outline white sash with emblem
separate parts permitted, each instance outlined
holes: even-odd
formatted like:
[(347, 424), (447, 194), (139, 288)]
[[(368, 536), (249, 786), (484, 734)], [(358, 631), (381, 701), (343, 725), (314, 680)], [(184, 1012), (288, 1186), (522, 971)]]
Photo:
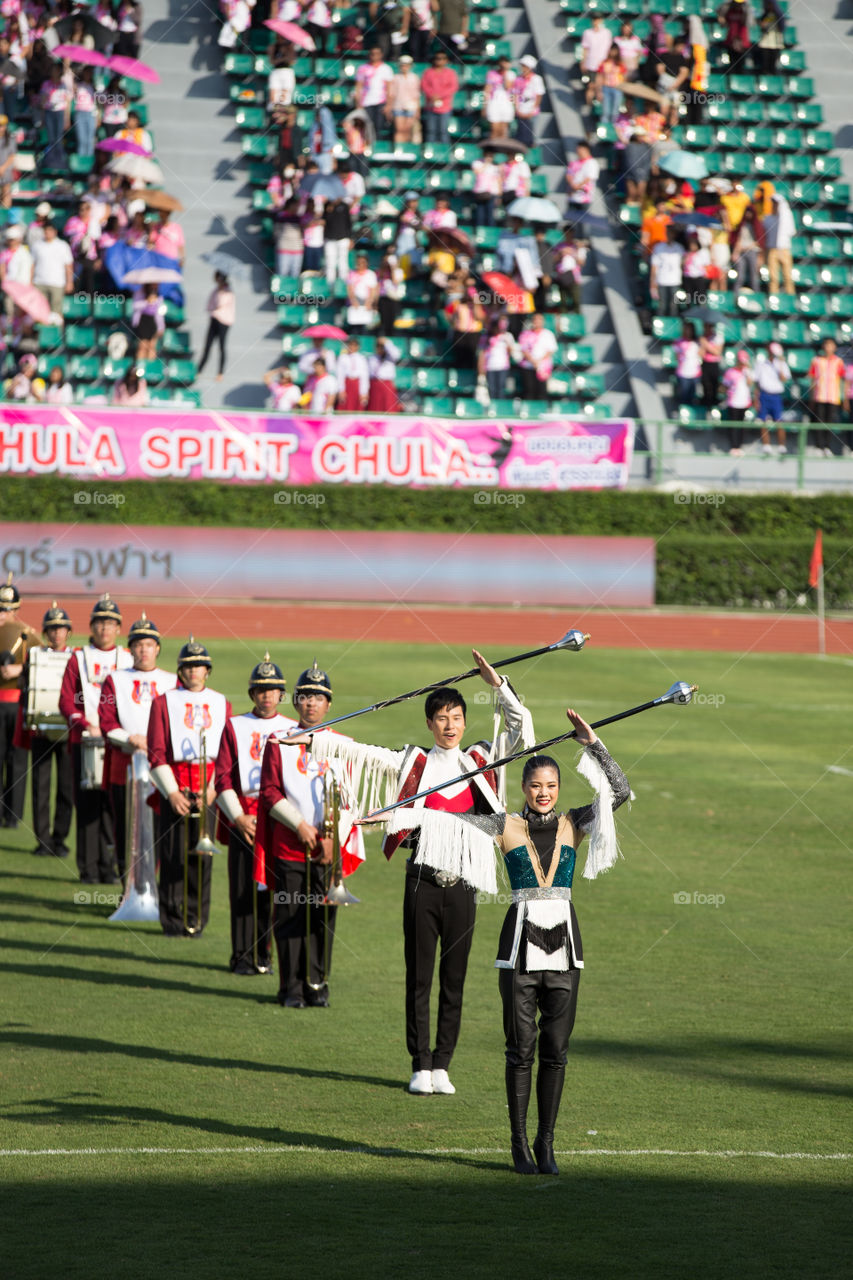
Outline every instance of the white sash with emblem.
[(176, 688), (166, 693), (167, 707), (173, 756), (176, 761), (199, 761), (201, 757), (201, 734), (204, 733), (207, 761), (213, 761), (217, 756), (226, 716), (226, 699), (221, 693), (208, 689), (192, 692), (182, 688)]
[(281, 714), (264, 719), (251, 712), (232, 717), (231, 721), (237, 746), (240, 786), (243, 797), (255, 797), (259, 794), (262, 761), (267, 740), (273, 734), (290, 732), (298, 726), (296, 721)]
[(121, 726), (130, 736), (147, 734), (151, 704), (154, 698), (175, 688), (177, 680), (176, 674), (157, 668), (151, 671), (145, 672), (132, 669), (113, 672), (113, 685), (115, 692), (116, 710)]
[(130, 668), (134, 660), (127, 649), (118, 647), (108, 650), (100, 650), (88, 644), (77, 650), (78, 666), (83, 696), (84, 712), (87, 723), (98, 725), (98, 709), (101, 687), (107, 676), (117, 671)]

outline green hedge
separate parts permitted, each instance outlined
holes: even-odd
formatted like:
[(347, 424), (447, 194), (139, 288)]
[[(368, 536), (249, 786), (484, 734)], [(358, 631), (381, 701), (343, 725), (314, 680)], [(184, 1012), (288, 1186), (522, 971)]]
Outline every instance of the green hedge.
[(693, 495), (635, 491), (502, 493), (496, 491), (436, 490), (326, 486), (307, 489), (173, 481), (83, 482), (65, 478), (4, 479), (2, 519), (159, 525), (392, 530), (642, 536), (657, 538), (657, 602), (661, 605), (740, 608), (805, 607), (809, 563), (816, 527), (824, 528), (827, 607), (853, 609), (853, 495), (833, 494), (821, 497)]
[[(666, 494), (649, 491), (526, 492), (515, 494), (454, 489), (416, 490), (395, 487), (333, 486), (299, 489), (276, 485), (244, 486), (201, 481), (83, 482), (67, 478), (3, 478), (2, 520), (93, 521), (112, 523), (262, 527), (313, 527), (460, 532), (523, 532), (525, 528), (544, 534), (661, 536), (676, 532), (782, 537), (813, 536), (816, 527), (822, 527), (826, 536), (850, 536), (853, 529), (853, 496), (841, 494), (813, 497), (786, 495), (751, 496)], [(93, 501), (79, 502), (81, 495)]]
[[(814, 538), (785, 538), (751, 537), (678, 535), (661, 539), (658, 544), (656, 600), (659, 605), (735, 608), (808, 609), (814, 608), (814, 593), (808, 590), (808, 573)], [(824, 552), (826, 604), (828, 609), (847, 610), (853, 609), (853, 558), (849, 539), (824, 538)]]

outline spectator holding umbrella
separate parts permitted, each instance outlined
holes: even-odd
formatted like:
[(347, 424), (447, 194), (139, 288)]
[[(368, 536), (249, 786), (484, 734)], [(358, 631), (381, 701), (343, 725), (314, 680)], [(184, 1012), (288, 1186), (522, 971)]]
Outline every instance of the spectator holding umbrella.
[(143, 285), (134, 298), (132, 308), (131, 327), (137, 340), (136, 361), (140, 363), (156, 358), (157, 344), (165, 328), (165, 303), (160, 299), (158, 283), (152, 281)]
[[(723, 375), (722, 381), (725, 392), (725, 416), (728, 421), (741, 423), (745, 420), (746, 411), (751, 407), (753, 399), (752, 390), (754, 381), (748, 352), (742, 349), (737, 352), (735, 365), (727, 369)], [(742, 426), (729, 428), (730, 446), (729, 452), (731, 456), (742, 456), (744, 433)]]
[(770, 342), (766, 353), (760, 352), (755, 361), (755, 394), (754, 403), (761, 425), (761, 442), (763, 455), (769, 456), (773, 454), (767, 423), (772, 422), (777, 425), (777, 452), (784, 457), (786, 450), (786, 431), (781, 425), (784, 404), (783, 397), (786, 384), (791, 381), (791, 372), (785, 360), (782, 346), (777, 342)]
[(367, 411), (378, 413), (400, 413), (400, 404), (395, 387), (396, 365), (400, 357), (400, 350), (389, 338), (377, 337), (375, 351), (368, 359), (368, 365), (370, 377)]
[(431, 67), (424, 72), (421, 82), (421, 87), (424, 100), (423, 120), (424, 128), (424, 142), (446, 144), (449, 140), (448, 128), (453, 106), (454, 95), (459, 91), (459, 81), (456, 71), (449, 65), (447, 51), (439, 48), (433, 56)]
[(687, 251), (682, 262), (683, 285), (688, 294), (688, 305), (700, 306), (705, 303), (709, 285), (708, 274), (711, 264), (710, 252), (701, 246), (698, 236), (690, 232), (687, 238)]
[(95, 145), (95, 136), (98, 120), (95, 98), (95, 92), (92, 66), (85, 66), (77, 75), (74, 86), (74, 125), (78, 155), (87, 158), (93, 156)]
[(64, 232), (69, 241), (78, 270), (78, 285), (83, 292), (90, 294), (94, 291), (96, 273), (100, 265), (99, 246), (102, 229), (101, 224), (96, 215), (90, 197), (84, 196), (80, 201), (77, 214), (71, 217), (65, 225)]
[(296, 279), (300, 276), (303, 260), (304, 242), (301, 217), (299, 211), (299, 200), (293, 196), (285, 204), (282, 210), (276, 216), (274, 223), (274, 234), (277, 274), (284, 279)]
[(531, 189), (531, 170), (523, 154), (519, 151), (508, 154), (507, 160), (500, 166), (500, 176), (501, 190), (504, 206), (510, 204), (513, 200), (529, 196)]
[[(32, 254), (23, 242), (24, 228), (20, 223), (14, 223), (6, 227), (3, 233), (5, 242), (4, 247), (0, 255), (0, 282), (8, 281), (26, 285), (32, 284), (33, 268)], [(7, 316), (12, 317), (15, 305), (8, 293), (4, 298), (4, 309)]]
[(118, 55), (139, 59), (143, 15), (143, 6), (136, 0), (120, 0), (115, 15), (118, 34), (115, 51)]
[(317, 359), (314, 363), (313, 371), (306, 382), (304, 392), (310, 396), (309, 408), (312, 413), (324, 415), (333, 412), (337, 393), (337, 381), (334, 375), (328, 372), (324, 359)]
[(127, 100), (120, 75), (114, 75), (107, 85), (103, 96), (102, 125), (107, 138), (116, 136), (125, 125), (128, 119)]
[(339, 411), (356, 412), (367, 409), (370, 384), (370, 377), (367, 359), (360, 350), (360, 343), (358, 337), (349, 337), (338, 360), (336, 372), (338, 386), (337, 407)]

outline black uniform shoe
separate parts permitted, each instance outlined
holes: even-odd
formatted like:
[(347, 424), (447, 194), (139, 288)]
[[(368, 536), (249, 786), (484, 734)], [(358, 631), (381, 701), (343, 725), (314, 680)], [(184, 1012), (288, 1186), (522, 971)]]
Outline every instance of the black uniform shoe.
[(53, 855), (59, 858), (67, 858), (70, 853), (69, 847), (63, 843), (59, 842), (54, 842), (52, 851)]
[(236, 975), (247, 976), (255, 976), (258, 972), (252, 964), (242, 961), (232, 965), (232, 970)]
[(46, 856), (51, 856), (53, 851), (45, 845), (37, 845), (31, 852), (33, 856), (37, 856), (41, 857)]

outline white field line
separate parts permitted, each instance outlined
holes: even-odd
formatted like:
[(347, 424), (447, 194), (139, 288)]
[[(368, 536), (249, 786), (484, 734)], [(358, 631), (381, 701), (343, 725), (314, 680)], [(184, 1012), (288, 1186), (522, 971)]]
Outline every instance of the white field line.
[[(0, 1149), (0, 1157), (85, 1157), (163, 1155), (215, 1156), (301, 1154), (324, 1155), (370, 1155), (388, 1158), (457, 1155), (469, 1156), (496, 1155), (509, 1156), (509, 1150), (501, 1148), (442, 1148), (415, 1150), (391, 1148), (352, 1147), (334, 1148), (299, 1145), (196, 1147), (191, 1148), (157, 1147)], [(562, 1149), (555, 1154), (570, 1157), (593, 1157), (638, 1158), (644, 1157), (733, 1159), (744, 1158), (783, 1160), (845, 1161), (853, 1159), (853, 1153), (814, 1153), (736, 1150), (616, 1149), (588, 1149)]]

